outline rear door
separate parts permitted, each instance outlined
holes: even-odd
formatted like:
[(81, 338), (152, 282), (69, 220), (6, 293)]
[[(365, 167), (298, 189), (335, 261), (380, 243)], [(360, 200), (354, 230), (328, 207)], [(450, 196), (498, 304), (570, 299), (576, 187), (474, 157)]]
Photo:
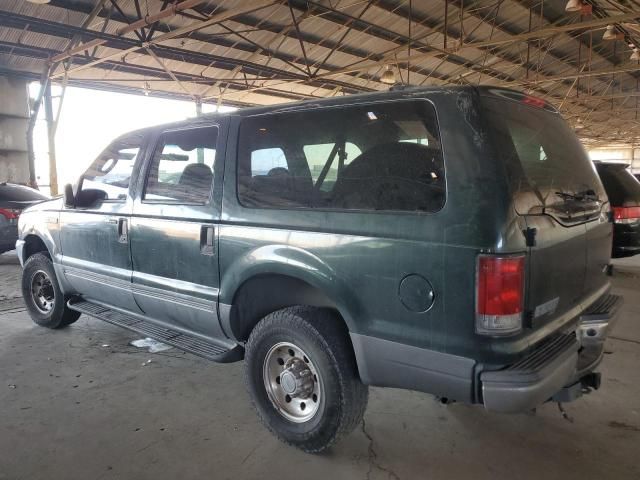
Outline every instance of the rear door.
[(218, 321), (217, 310), (219, 275), (217, 237), (220, 214), (222, 179), (222, 163), (226, 133), (226, 119), (218, 123), (162, 131), (155, 140), (153, 150), (134, 202), (131, 226), (131, 244), (133, 267), (133, 292), (135, 300), (146, 315), (159, 322), (177, 329), (211, 338), (224, 337)]
[(558, 113), (539, 100), (510, 92), (508, 97), (493, 96), (483, 98), (485, 113), (490, 123), (494, 146), (504, 165), (513, 191), (514, 207), (517, 213), (525, 218), (530, 238), (526, 308), (533, 327), (541, 325), (576, 306), (588, 296), (605, 285), (607, 281), (603, 272), (608, 262), (611, 238), (611, 226), (608, 222), (606, 196), (594, 168), (575, 135)]

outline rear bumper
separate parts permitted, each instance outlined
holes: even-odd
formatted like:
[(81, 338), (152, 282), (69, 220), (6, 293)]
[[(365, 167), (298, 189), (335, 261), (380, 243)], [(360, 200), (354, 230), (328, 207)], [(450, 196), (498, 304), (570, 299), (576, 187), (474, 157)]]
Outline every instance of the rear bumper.
[(636, 223), (634, 224), (614, 224), (613, 244), (612, 255), (613, 258), (620, 258), (632, 256), (640, 253), (640, 223)]
[(18, 238), (18, 232), (17, 225), (11, 224), (11, 225), (0, 226), (0, 252), (4, 251), (13, 250), (15, 247), (15, 243)]
[[(526, 356), (514, 364), (497, 371), (485, 371), (480, 374), (480, 378), (483, 402), (487, 410), (510, 413), (529, 410), (555, 396), (565, 388), (571, 388), (593, 371), (601, 361), (604, 348), (604, 342), (614, 323), (623, 298), (615, 295), (605, 295), (592, 304), (580, 317), (576, 331), (561, 334), (541, 343)], [(572, 388), (574, 392), (582, 389)]]

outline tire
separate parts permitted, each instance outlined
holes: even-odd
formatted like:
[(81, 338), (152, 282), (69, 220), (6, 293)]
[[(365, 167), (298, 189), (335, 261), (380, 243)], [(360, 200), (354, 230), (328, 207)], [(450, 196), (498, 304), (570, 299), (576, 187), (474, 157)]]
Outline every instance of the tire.
[(64, 328), (79, 319), (80, 313), (69, 309), (66, 305), (69, 297), (64, 295), (60, 289), (52, 262), (46, 254), (36, 253), (27, 259), (23, 268), (22, 283), (22, 293), (28, 312), (35, 323), (41, 326), (53, 329)]
[[(297, 306), (287, 308), (271, 313), (260, 321), (252, 331), (246, 346), (245, 382), (255, 408), (263, 424), (281, 441), (309, 453), (318, 453), (328, 448), (342, 436), (351, 432), (362, 420), (368, 399), (368, 389), (359, 379), (355, 357), (346, 329), (340, 318), (330, 309)], [(285, 393), (291, 391), (293, 377), (298, 378), (296, 385), (305, 387), (293, 392), (294, 398)], [(305, 367), (311, 374), (306, 373)]]

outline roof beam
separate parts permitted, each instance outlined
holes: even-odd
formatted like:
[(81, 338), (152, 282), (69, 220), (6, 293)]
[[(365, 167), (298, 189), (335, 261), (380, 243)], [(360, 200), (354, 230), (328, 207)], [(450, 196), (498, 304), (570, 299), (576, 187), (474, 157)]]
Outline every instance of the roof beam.
[[(106, 60), (113, 60), (133, 48), (137, 48), (139, 44), (135, 39), (124, 37), (119, 37), (97, 31), (84, 29), (74, 26), (16, 14), (10, 12), (0, 11), (0, 25), (21, 29), (27, 28), (31, 31), (66, 38), (71, 34), (80, 35), (87, 39), (99, 38), (108, 40), (107, 47), (121, 49), (117, 54)], [(270, 74), (281, 78), (285, 77), (294, 80), (309, 80), (306, 76), (297, 73), (242, 60), (229, 56), (225, 57), (167, 46), (155, 46), (155, 52), (160, 58), (201, 65), (207, 67), (214, 63), (218, 69), (230, 70), (239, 65), (249, 74), (259, 76)], [(326, 83), (336, 86), (340, 86), (347, 92), (372, 91), (372, 89), (362, 87), (335, 80), (321, 82), (311, 81), (310, 84), (320, 86)], [(53, 77), (59, 78), (60, 74)]]

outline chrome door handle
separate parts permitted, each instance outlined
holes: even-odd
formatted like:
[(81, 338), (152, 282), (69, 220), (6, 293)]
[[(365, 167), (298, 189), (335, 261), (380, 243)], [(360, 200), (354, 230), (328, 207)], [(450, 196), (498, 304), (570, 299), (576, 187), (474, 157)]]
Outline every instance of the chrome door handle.
[(215, 253), (215, 227), (210, 225), (201, 225), (200, 246), (200, 250), (202, 255), (213, 256)]
[(116, 224), (118, 223), (118, 219), (116, 218), (109, 218), (107, 221), (107, 223), (112, 224)]
[(123, 218), (119, 218), (117, 221), (118, 227), (118, 242), (121, 243), (128, 243), (128, 223), (127, 219)]

